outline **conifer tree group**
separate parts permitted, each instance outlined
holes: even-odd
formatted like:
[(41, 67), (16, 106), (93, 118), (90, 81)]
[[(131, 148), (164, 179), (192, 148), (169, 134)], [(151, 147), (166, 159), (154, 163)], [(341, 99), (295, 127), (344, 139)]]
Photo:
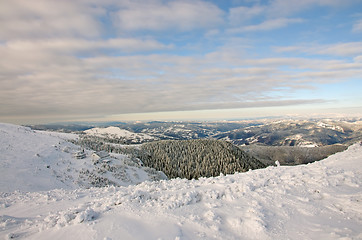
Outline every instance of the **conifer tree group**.
[(199, 139), (195, 140), (166, 140), (147, 143), (142, 145), (138, 156), (146, 166), (154, 168), (157, 170), (162, 171), (170, 178), (175, 178), (177, 177), (190, 179), (202, 177), (208, 177), (217, 176), (221, 174), (232, 174), (236, 172), (244, 172), (250, 169), (254, 169), (266, 167), (265, 165), (253, 157), (249, 156), (243, 151), (234, 145), (225, 141), (206, 139)]

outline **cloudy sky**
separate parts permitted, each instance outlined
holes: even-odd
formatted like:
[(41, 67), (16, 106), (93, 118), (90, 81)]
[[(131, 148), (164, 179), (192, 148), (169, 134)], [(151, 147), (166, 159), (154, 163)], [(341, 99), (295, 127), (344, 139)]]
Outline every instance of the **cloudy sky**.
[(155, 0), (1, 0), (0, 8), (0, 122), (35, 123), (63, 121), (90, 120), (199, 119), (219, 119), (256, 117), (289, 114), (312, 114), (327, 113), (344, 114), (361, 113), (362, 103), (362, 2), (358, 0), (239, 0), (222, 1), (190, 0), (167, 1)]

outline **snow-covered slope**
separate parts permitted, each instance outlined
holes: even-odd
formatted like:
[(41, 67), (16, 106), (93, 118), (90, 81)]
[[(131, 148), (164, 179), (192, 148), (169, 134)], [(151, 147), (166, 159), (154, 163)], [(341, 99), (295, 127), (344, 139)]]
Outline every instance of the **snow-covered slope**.
[(136, 162), (131, 161), (128, 156), (117, 154), (113, 154), (107, 161), (96, 164), (92, 161), (92, 151), (85, 150), (85, 158), (81, 159), (75, 159), (74, 153), (81, 151), (80, 147), (73, 144), (67, 141), (69, 139), (75, 139), (78, 135), (61, 133), (34, 131), (29, 128), (8, 124), (0, 123), (0, 191), (9, 192), (17, 190), (24, 191), (34, 191), (49, 190), (58, 188), (73, 189), (80, 187), (88, 187), (96, 185), (100, 185), (99, 181), (125, 186), (142, 182), (146, 180), (159, 179), (163, 177), (161, 174), (151, 169), (138, 166)]
[(127, 130), (116, 127), (110, 126), (112, 127), (102, 128), (98, 128), (98, 127), (90, 129), (84, 131), (86, 134), (101, 137), (119, 138), (124, 139), (131, 142), (132, 143), (140, 143), (145, 141), (154, 140), (155, 140), (155, 138), (147, 134), (143, 133), (137, 133), (131, 132)]
[(310, 164), (290, 167), (271, 167), (232, 175), (192, 180), (175, 179), (166, 181), (148, 182), (126, 187), (114, 187), (68, 190), (55, 190), (43, 192), (21, 193), (22, 192), (2, 193), (0, 199), (0, 238), (35, 239), (189, 239), (362, 239), (362, 146), (356, 143), (346, 151), (332, 156), (324, 160)]

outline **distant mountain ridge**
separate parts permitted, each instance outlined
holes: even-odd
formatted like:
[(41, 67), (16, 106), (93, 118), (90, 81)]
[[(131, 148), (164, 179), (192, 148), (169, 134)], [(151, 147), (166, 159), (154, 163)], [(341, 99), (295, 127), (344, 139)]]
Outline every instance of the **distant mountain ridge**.
[(84, 131), (85, 134), (94, 136), (103, 137), (114, 138), (121, 139), (125, 141), (125, 143), (132, 143), (132, 144), (145, 142), (148, 141), (153, 141), (158, 139), (154, 137), (144, 133), (137, 133), (131, 132), (125, 129), (122, 129), (118, 127), (110, 126), (111, 127), (101, 128), (97, 127), (89, 129)]
[[(330, 145), (338, 143), (341, 144), (349, 145), (358, 140), (362, 140), (362, 119), (310, 119), (306, 120), (294, 119), (285, 119), (281, 120), (271, 119), (264, 119), (236, 121), (196, 122), (185, 121), (173, 122), (162, 122), (158, 121), (146, 122), (124, 123), (107, 123), (114, 125), (98, 124), (103, 127), (94, 127), (94, 124), (87, 125), (48, 125), (30, 126), (34, 129), (39, 129), (43, 130), (47, 129), (67, 132), (71, 131), (81, 133), (93, 132), (93, 134), (100, 136), (117, 138), (129, 144), (148, 142), (158, 140), (169, 140), (212, 139), (219, 139), (228, 141), (236, 145), (244, 145), (255, 144), (269, 146), (295, 146), (310, 147)], [(114, 126), (120, 129), (127, 130), (118, 134), (113, 134)], [(113, 127), (108, 131), (106, 128)]]
[(351, 122), (343, 121), (321, 120), (317, 121), (299, 120), (284, 120), (260, 125), (247, 127), (243, 129), (238, 129), (223, 133), (213, 136), (214, 138), (228, 140), (238, 145), (260, 144), (270, 146), (294, 146), (311, 147), (338, 144), (349, 144), (362, 139), (362, 122), (360, 121)]

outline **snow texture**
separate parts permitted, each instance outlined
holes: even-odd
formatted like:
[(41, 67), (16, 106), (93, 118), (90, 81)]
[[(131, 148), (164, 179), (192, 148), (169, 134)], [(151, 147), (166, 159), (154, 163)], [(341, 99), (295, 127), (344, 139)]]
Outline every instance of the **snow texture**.
[[(117, 187), (58, 189), (43, 191), (34, 185), (34, 192), (6, 191), (13, 188), (13, 182), (6, 182), (7, 188), (3, 186), (0, 195), (0, 238), (11, 239), (173, 239), (362, 239), (362, 145), (358, 143), (351, 146), (345, 151), (331, 156), (324, 160), (307, 165), (270, 167), (236, 174), (196, 180), (175, 179), (152, 182), (145, 181), (141, 184)], [(6, 152), (8, 157), (1, 159), (1, 169), (13, 159), (18, 159), (27, 155), (14, 149)], [(45, 143), (33, 143), (24, 141), (20, 144), (28, 144), (30, 148), (43, 149), (37, 146)], [(13, 171), (14, 179), (20, 176), (21, 172), (8, 168), (7, 171)], [(27, 131), (26, 135), (34, 134), (31, 130), (20, 128), (11, 131)], [(14, 147), (1, 140), (1, 153), (5, 147)], [(50, 176), (43, 175), (39, 182)], [(32, 155), (26, 161), (33, 162)], [(14, 181), (15, 187), (20, 186)]]

